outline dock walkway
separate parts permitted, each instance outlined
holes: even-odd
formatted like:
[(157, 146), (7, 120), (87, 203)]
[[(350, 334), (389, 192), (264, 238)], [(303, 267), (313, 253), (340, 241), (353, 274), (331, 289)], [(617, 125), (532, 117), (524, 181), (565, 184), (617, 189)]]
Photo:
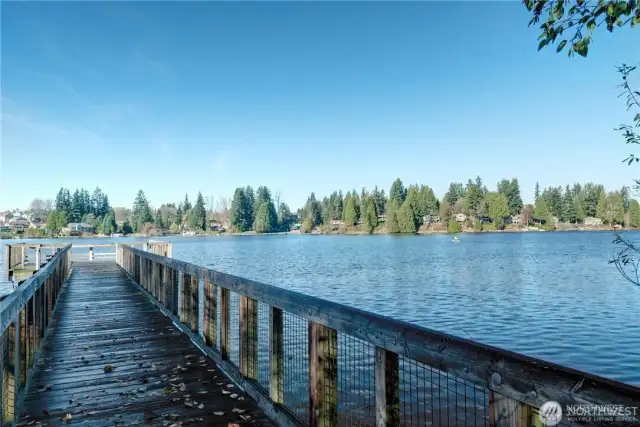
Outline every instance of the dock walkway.
[(60, 295), (34, 376), (23, 406), (20, 419), (22, 425), (35, 425), (34, 421), (50, 426), (57, 425), (123, 426), (134, 425), (168, 426), (173, 425), (207, 425), (226, 426), (233, 423), (243, 425), (274, 426), (257, 405), (226, 377), (211, 359), (207, 357), (156, 308), (121, 271), (114, 260), (104, 261), (74, 262), (72, 275)]

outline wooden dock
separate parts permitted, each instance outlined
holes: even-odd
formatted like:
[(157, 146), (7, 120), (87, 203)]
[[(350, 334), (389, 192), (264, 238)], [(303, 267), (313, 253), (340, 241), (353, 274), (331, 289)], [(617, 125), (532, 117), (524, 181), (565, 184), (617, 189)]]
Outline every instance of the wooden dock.
[[(141, 249), (118, 243), (111, 259), (79, 256), (69, 244), (55, 251), (50, 260), (0, 302), (0, 425), (44, 426), (57, 425), (118, 426), (141, 425), (171, 427), (191, 425), (215, 426), (352, 427), (446, 426), (451, 427), (545, 427), (539, 409), (551, 400), (564, 409), (576, 405), (639, 408), (640, 387), (609, 379), (328, 301), (209, 269), (170, 257), (170, 243), (156, 242)], [(640, 410), (634, 417), (611, 425), (640, 426)], [(21, 245), (7, 264), (24, 264)], [(566, 418), (559, 425), (602, 425), (598, 420), (576, 423)]]
[(114, 261), (73, 262), (73, 272), (57, 303), (38, 366), (19, 419), (26, 424), (33, 420), (49, 425), (87, 424), (92, 426), (145, 425), (226, 425), (233, 423), (244, 425), (269, 426), (273, 425), (250, 399), (220, 372), (215, 364), (208, 358), (158, 310), (149, 301), (124, 275)]

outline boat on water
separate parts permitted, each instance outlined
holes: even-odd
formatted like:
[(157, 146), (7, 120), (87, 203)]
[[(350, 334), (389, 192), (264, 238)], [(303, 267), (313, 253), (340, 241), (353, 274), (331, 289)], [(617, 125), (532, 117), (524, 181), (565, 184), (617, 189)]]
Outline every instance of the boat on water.
[(457, 237), (454, 237), (452, 240), (452, 242), (457, 243), (461, 242), (459, 241), (461, 240)]

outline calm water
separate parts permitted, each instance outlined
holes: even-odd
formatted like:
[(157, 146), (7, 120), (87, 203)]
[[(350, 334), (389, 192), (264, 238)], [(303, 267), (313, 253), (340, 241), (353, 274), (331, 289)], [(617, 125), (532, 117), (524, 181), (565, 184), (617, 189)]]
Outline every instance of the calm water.
[[(264, 236), (171, 238), (174, 257), (212, 268), (313, 295), (544, 359), (626, 382), (640, 384), (640, 288), (623, 280), (608, 261), (615, 252), (612, 234), (607, 232), (557, 233), (510, 233), (462, 234), (460, 244), (452, 244), (450, 236)], [(94, 242), (83, 238), (81, 244)], [(109, 239), (96, 239), (104, 244)]]

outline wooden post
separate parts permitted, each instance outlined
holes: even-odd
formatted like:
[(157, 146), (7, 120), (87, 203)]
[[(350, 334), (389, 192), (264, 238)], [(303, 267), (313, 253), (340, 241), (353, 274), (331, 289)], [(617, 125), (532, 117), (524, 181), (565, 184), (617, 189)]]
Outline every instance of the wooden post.
[(191, 289), (190, 296), (191, 300), (190, 302), (189, 323), (193, 332), (197, 332), (199, 329), (199, 279), (195, 276), (191, 276)]
[(19, 331), (20, 355), (20, 367), (19, 386), (23, 386), (26, 385), (26, 375), (28, 366), (29, 354), (29, 340), (28, 317), (28, 302), (18, 313), (20, 327)]
[(272, 401), (277, 404), (284, 404), (284, 354), (283, 313), (281, 309), (274, 307), (270, 307), (269, 340), (269, 363), (270, 367), (269, 386), (269, 396)]
[(217, 291), (218, 287), (214, 284), (206, 280), (205, 285), (205, 296), (204, 319), (204, 333), (206, 345), (217, 347), (217, 338), (218, 334), (217, 327)]
[(25, 267), (26, 255), (26, 248), (23, 244), (20, 248), (21, 248), (21, 260), (20, 264), (21, 268), (23, 268)]
[(398, 355), (380, 347), (376, 347), (375, 358), (375, 381), (376, 427), (400, 427), (399, 407), (400, 405), (399, 392), (399, 360)]
[(180, 283), (181, 287), (180, 292), (180, 321), (185, 324), (189, 319), (188, 315), (189, 311), (189, 306), (191, 299), (189, 293), (191, 289), (190, 282), (191, 284), (191, 276), (183, 272), (180, 272), (182, 279)]
[(3, 276), (4, 281), (10, 281), (10, 275), (11, 267), (10, 263), (11, 257), (11, 249), (12, 251), (11, 245), (6, 244), (5, 247), (3, 261)]
[(221, 289), (221, 324), (220, 329), (221, 339), (220, 348), (221, 358), (224, 360), (229, 360), (230, 332), (230, 291), (222, 286)]
[(36, 250), (35, 263), (35, 271), (39, 270), (41, 266), (41, 245), (38, 245), (35, 250)]
[(532, 425), (531, 421), (532, 417), (532, 408), (525, 404), (491, 391), (489, 398), (490, 418), (490, 427), (528, 427)]
[[(2, 353), (2, 358), (6, 354), (8, 360), (2, 360), (2, 375), (0, 379), (2, 382), (2, 390), (0, 393), (2, 396), (2, 420), (0, 420), (0, 425), (10, 424), (14, 421), (15, 399), (15, 352), (16, 354), (15, 346), (16, 324), (12, 322), (5, 333), (7, 336), (8, 351)], [(2, 338), (4, 342), (5, 338), (3, 334)]]
[(240, 320), (239, 324), (240, 330), (240, 373), (246, 378), (257, 380), (258, 349), (258, 326), (257, 322), (258, 306), (258, 302), (246, 296), (242, 295), (240, 298)]
[(337, 427), (338, 415), (337, 405), (338, 397), (337, 376), (338, 372), (337, 359), (337, 332), (323, 325), (309, 321), (309, 328), (309, 403), (309, 427)]
[(19, 394), (21, 382), (21, 343), (21, 320), (19, 312), (14, 321), (14, 344), (13, 348), (14, 364), (14, 381), (13, 404), (14, 422), (18, 422), (19, 415), (16, 410), (17, 405), (17, 401)]
[(94, 254), (93, 247), (89, 247), (89, 261), (93, 261), (94, 259)]

